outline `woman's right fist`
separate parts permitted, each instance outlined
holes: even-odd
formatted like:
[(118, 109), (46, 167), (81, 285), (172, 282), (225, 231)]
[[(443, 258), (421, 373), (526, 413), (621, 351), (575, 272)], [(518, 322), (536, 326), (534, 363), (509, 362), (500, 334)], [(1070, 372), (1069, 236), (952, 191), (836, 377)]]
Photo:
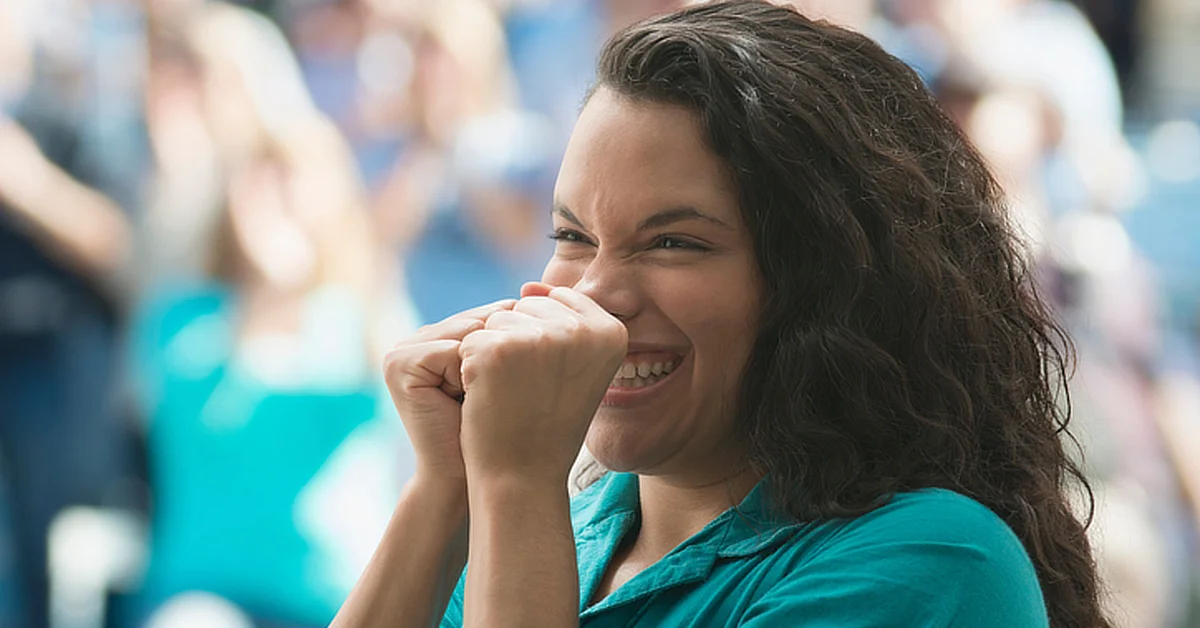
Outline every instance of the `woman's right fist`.
[(396, 345), (384, 358), (384, 371), (386, 384), (415, 451), (417, 476), (433, 482), (465, 482), (466, 476), (460, 445), (462, 381), (459, 345), (465, 336), (484, 327), (489, 316), (496, 312), (513, 309), (516, 300), (504, 300), (460, 313), (435, 324), (422, 327), (415, 334)]

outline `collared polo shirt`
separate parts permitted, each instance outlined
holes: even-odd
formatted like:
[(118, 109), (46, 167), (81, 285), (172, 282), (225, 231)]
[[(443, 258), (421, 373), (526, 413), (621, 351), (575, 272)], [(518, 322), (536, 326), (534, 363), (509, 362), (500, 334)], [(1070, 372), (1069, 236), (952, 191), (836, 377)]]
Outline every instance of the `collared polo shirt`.
[[(857, 518), (797, 523), (770, 510), (764, 482), (753, 489), (738, 507), (729, 509), (658, 561), (595, 604), (588, 605), (623, 537), (639, 524), (638, 476), (611, 472), (573, 499), (571, 510), (580, 576), (580, 628), (674, 627), (813, 628), (876, 628), (893, 627), (1046, 628), (1049, 622), (1034, 567), (1018, 538), (999, 517), (980, 503), (952, 491), (931, 489), (899, 494), (878, 509)], [(442, 628), (461, 627), (463, 584), (461, 580), (442, 622)]]

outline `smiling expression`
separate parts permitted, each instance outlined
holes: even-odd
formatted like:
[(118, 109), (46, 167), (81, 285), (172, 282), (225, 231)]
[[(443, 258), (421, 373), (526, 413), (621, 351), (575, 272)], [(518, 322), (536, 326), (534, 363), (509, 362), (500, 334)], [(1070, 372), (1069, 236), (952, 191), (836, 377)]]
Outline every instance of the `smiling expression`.
[(649, 474), (693, 473), (738, 464), (742, 453), (736, 445), (733, 412), (741, 376), (751, 348), (763, 293), (752, 240), (742, 220), (736, 189), (724, 163), (705, 145), (702, 127), (690, 110), (677, 106), (633, 101), (601, 87), (591, 98), (580, 116), (564, 156), (555, 191), (554, 224), (556, 250), (542, 277), (547, 284), (576, 287), (623, 321), (629, 330), (630, 350), (595, 417), (587, 437), (588, 450), (608, 469)]

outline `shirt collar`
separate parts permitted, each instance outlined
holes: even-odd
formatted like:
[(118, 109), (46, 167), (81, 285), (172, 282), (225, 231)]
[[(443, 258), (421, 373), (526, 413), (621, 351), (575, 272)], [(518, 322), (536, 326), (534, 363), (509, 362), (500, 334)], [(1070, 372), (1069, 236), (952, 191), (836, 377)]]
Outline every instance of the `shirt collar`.
[[(718, 559), (732, 559), (753, 556), (785, 542), (801, 525), (770, 507), (770, 483), (764, 480), (756, 485), (738, 506), (728, 509), (687, 540), (600, 603), (586, 610), (585, 614), (593, 614), (673, 586), (704, 580)], [(580, 571), (581, 605), (586, 605), (623, 536), (636, 525), (640, 510), (638, 477), (633, 474), (610, 472), (578, 496), (572, 509)]]
[[(729, 529), (720, 539), (708, 538), (704, 540), (717, 543), (723, 556), (758, 551), (766, 541), (765, 537), (799, 525), (796, 521), (772, 506), (770, 495), (771, 489), (769, 479), (765, 478), (756, 484), (738, 505), (727, 510), (712, 521), (702, 532), (718, 527)], [(639, 516), (640, 510), (638, 478), (636, 474), (609, 472), (582, 493), (573, 505), (572, 515), (576, 536), (588, 536), (600, 523), (612, 518), (622, 518), (629, 515)], [(696, 541), (701, 532), (687, 542)]]
[(727, 531), (717, 551), (719, 556), (726, 558), (749, 556), (769, 549), (783, 542), (799, 529), (803, 525), (774, 507), (771, 498), (772, 487), (768, 478), (763, 478), (747, 495), (738, 506), (730, 509), (718, 517), (718, 521), (725, 517)]
[(572, 500), (571, 516), (576, 537), (590, 536), (598, 529), (598, 525), (609, 519), (630, 515), (637, 516), (640, 511), (639, 497), (640, 493), (636, 474), (608, 472)]

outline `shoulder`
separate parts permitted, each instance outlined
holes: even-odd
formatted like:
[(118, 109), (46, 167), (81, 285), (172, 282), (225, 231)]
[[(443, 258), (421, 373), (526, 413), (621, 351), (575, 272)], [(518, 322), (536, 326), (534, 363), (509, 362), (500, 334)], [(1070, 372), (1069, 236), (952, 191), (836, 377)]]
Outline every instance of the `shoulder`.
[(981, 503), (967, 496), (944, 489), (926, 489), (913, 492), (897, 494), (888, 503), (865, 515), (836, 523), (833, 527), (842, 533), (839, 546), (853, 547), (863, 545), (921, 543), (950, 544), (963, 548), (964, 553), (982, 560), (1004, 560), (1033, 568), (1020, 541), (1006, 523), (997, 515)]
[(1034, 566), (1020, 540), (1001, 518), (978, 501), (950, 490), (928, 489), (895, 495), (886, 505), (858, 518), (830, 524), (830, 538), (819, 553), (828, 562), (842, 556), (872, 557), (873, 561), (860, 566), (866, 571), (877, 570), (890, 577), (900, 577), (906, 586), (937, 591), (957, 590), (966, 599), (979, 595), (1004, 594), (1041, 603), (1040, 591)]
[(861, 517), (808, 524), (784, 549), (787, 566), (759, 600), (751, 614), (767, 617), (786, 612), (825, 618), (844, 626), (1027, 626), (1040, 628), (1047, 625), (1045, 608), (1035, 569), (1020, 541), (1000, 517), (975, 500), (948, 490), (933, 489), (895, 495), (888, 503)]

